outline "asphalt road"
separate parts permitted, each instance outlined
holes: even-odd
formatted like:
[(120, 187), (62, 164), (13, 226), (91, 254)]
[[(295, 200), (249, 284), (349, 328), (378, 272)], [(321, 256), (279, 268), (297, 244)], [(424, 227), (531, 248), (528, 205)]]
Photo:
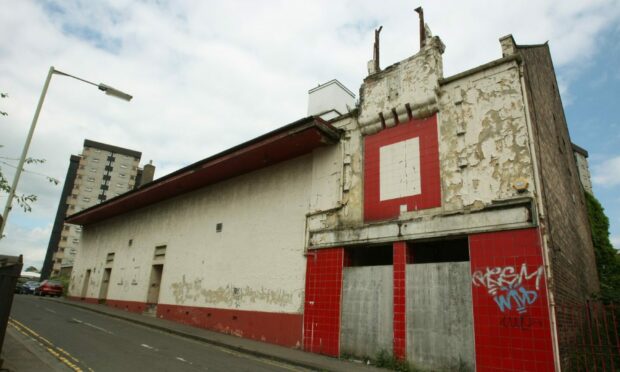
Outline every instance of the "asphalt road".
[(15, 295), (12, 308), (10, 326), (38, 342), (41, 353), (47, 353), (62, 361), (70, 370), (81, 371), (251, 371), (306, 371), (301, 368), (237, 352), (173, 335), (100, 314), (50, 301), (29, 295)]

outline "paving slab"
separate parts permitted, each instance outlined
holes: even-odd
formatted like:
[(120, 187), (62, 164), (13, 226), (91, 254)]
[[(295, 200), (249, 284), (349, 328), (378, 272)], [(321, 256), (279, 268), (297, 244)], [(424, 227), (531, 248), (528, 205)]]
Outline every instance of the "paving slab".
[(70, 368), (46, 352), (43, 348), (43, 346), (38, 344), (37, 341), (25, 335), (21, 334), (10, 325), (8, 325), (2, 350), (2, 356), (3, 362), (0, 371), (17, 372), (38, 372), (42, 371), (63, 372), (71, 371)]

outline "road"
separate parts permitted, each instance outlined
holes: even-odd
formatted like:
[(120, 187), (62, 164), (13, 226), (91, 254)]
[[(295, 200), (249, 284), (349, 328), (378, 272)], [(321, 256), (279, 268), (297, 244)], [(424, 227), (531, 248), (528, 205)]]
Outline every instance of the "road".
[(10, 325), (24, 335), (39, 341), (41, 353), (48, 353), (60, 360), (71, 370), (78, 371), (251, 371), (279, 371), (283, 372), (307, 371), (298, 367), (253, 356), (169, 334), (111, 317), (29, 295), (15, 295), (12, 309)]

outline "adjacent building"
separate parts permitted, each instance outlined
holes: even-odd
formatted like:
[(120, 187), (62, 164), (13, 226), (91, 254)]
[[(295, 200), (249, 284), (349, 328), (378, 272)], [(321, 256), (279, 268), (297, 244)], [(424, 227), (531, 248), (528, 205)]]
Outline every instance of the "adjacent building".
[(82, 227), (82, 251), (75, 261), (69, 292), (72, 298), (139, 312), (231, 334), (332, 356), (346, 355), (373, 356), (382, 349), (427, 369), (545, 371), (571, 367), (570, 349), (577, 331), (566, 306), (581, 304), (599, 289), (585, 202), (548, 45), (517, 45), (511, 35), (500, 38), (501, 58), (446, 78), (442, 68), (443, 44), (439, 38), (423, 34), (419, 53), (383, 69), (379, 66), (378, 31), (374, 57), (360, 89), (359, 101), (336, 80), (310, 90), (309, 116), (190, 165), (149, 184), (70, 215), (66, 222)]
[(71, 155), (70, 161), (54, 223), (42, 271), (43, 278), (70, 274), (76, 256), (80, 249), (82, 227), (64, 223), (65, 217), (122, 194), (152, 180), (154, 175), (154, 168), (153, 164), (146, 165), (143, 169), (139, 168), (141, 153), (137, 151), (110, 145), (86, 139), (81, 155)]

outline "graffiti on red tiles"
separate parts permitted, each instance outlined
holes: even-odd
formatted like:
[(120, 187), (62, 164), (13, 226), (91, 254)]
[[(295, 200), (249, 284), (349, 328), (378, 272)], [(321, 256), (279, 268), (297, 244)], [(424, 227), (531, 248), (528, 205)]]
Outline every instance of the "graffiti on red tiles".
[(538, 293), (544, 272), (542, 265), (533, 271), (529, 271), (527, 266), (524, 262), (518, 270), (516, 266), (506, 266), (488, 267), (484, 270), (475, 271), (472, 276), (472, 284), (477, 287), (482, 286), (486, 288), (502, 313), (515, 309), (520, 314), (526, 313), (529, 306), (535, 303), (538, 298)]

